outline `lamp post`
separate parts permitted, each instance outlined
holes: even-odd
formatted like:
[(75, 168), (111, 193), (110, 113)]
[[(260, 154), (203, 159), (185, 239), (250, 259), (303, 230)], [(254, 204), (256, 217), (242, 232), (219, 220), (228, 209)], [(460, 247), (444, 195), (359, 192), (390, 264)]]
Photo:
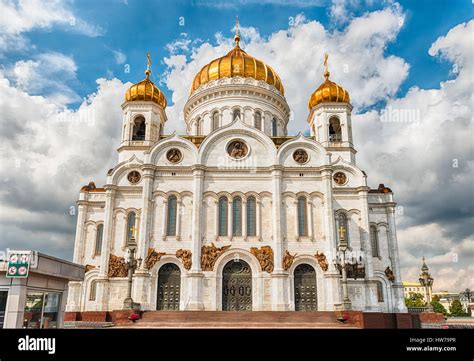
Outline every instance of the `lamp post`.
[(431, 304), (431, 288), (433, 284), (434, 280), (430, 275), (428, 266), (426, 264), (424, 256), (423, 259), (422, 257), (423, 262), (420, 275), (419, 280), (421, 286), (425, 287), (425, 290), (427, 301), (428, 310), (432, 312), (433, 308)]
[(464, 296), (468, 299), (467, 300), (469, 304), (471, 302), (472, 292), (469, 288), (466, 288), (464, 292)]
[(348, 295), (347, 273), (347, 269), (348, 265), (346, 262), (346, 253), (349, 249), (347, 241), (345, 235), (346, 231), (342, 224), (339, 228), (339, 234), (338, 253), (339, 253), (334, 261), (336, 268), (341, 270), (342, 280), (343, 301), (342, 304), (343, 310), (351, 310), (352, 306), (351, 305), (351, 301)]
[(135, 236), (136, 232), (136, 228), (134, 226), (130, 229), (132, 234), (128, 244), (129, 257), (126, 264), (128, 269), (128, 279), (127, 296), (124, 300), (124, 309), (132, 309), (134, 305), (133, 300), (131, 296), (133, 279), (133, 274), (136, 268), (141, 266), (142, 258), (135, 259), (135, 253), (137, 249), (136, 237)]

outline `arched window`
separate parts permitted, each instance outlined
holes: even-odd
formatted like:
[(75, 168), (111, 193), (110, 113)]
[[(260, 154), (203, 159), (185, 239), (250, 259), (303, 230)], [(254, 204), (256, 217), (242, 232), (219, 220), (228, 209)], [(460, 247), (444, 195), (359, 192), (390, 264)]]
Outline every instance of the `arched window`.
[(201, 134), (202, 136), (202, 123), (201, 118), (197, 118), (196, 121), (196, 135), (200, 136)]
[(235, 109), (233, 112), (233, 120), (236, 120), (238, 116), (242, 121), (240, 109)]
[(216, 130), (219, 126), (219, 114), (217, 111), (213, 113), (212, 118), (212, 130)]
[(102, 243), (103, 237), (103, 224), (99, 224), (97, 227), (96, 238), (95, 248), (94, 255), (97, 256), (101, 254)]
[(224, 196), (219, 198), (219, 205), (218, 203), (219, 211), (219, 216), (218, 214), (219, 220), (218, 224), (219, 232), (219, 236), (226, 236), (228, 231), (228, 225), (227, 227), (228, 218), (227, 220), (228, 210), (228, 202), (227, 198)]
[(341, 234), (343, 237), (347, 244), (349, 244), (349, 231), (347, 217), (344, 213), (339, 213), (337, 221), (337, 238), (340, 242), (341, 240)]
[(383, 287), (382, 283), (380, 281), (376, 281), (377, 297), (378, 302), (384, 302)]
[(256, 236), (256, 202), (255, 197), (252, 196), (247, 199), (247, 207), (246, 211), (247, 221), (247, 236)]
[(92, 280), (90, 285), (89, 300), (91, 301), (95, 301), (96, 299), (97, 282), (96, 280)]
[(262, 122), (262, 118), (261, 113), (257, 111), (255, 114), (255, 128), (256, 128), (260, 130), (261, 130)]
[(129, 243), (132, 238), (132, 236), (135, 236), (135, 233), (134, 235), (136, 224), (135, 226), (136, 220), (136, 216), (135, 212), (131, 212), (128, 214), (127, 221), (127, 244)]
[(307, 202), (305, 197), (301, 196), (302, 197), (299, 197), (297, 202), (298, 212), (298, 236), (303, 237), (301, 236), (306, 236), (308, 235), (307, 218)]
[(334, 142), (338, 142), (342, 141), (342, 137), (341, 126), (339, 118), (335, 117), (331, 117), (329, 121), (329, 141)]
[(276, 136), (278, 135), (277, 128), (277, 121), (274, 117), (272, 120), (272, 136)]
[(176, 196), (173, 195), (168, 198), (168, 202), (167, 223), (167, 236), (175, 236), (176, 234), (176, 227), (177, 205), (177, 200)]
[(132, 140), (145, 140), (146, 128), (145, 118), (143, 116), (139, 116), (135, 118), (133, 126)]
[(370, 226), (370, 237), (372, 252), (372, 256), (375, 257), (379, 257), (379, 246), (377, 230), (375, 226)]
[(240, 197), (236, 197), (233, 199), (232, 218), (232, 235), (235, 236), (241, 236), (242, 234), (242, 201)]

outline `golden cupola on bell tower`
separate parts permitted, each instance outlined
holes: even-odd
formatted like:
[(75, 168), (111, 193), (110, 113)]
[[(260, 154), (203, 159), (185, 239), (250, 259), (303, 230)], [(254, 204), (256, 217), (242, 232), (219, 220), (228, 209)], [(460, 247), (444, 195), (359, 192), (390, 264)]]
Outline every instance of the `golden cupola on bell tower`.
[(163, 134), (164, 126), (167, 119), (165, 110), (167, 103), (165, 95), (154, 83), (150, 78), (152, 73), (151, 68), (151, 60), (150, 53), (147, 53), (147, 67), (145, 73), (145, 79), (137, 83), (130, 86), (125, 93), (125, 100), (122, 105), (123, 113), (122, 142), (119, 151), (121, 157), (129, 156), (131, 151), (133, 154), (138, 148), (142, 151), (148, 149), (160, 139), (160, 135)]
[(328, 68), (328, 54), (324, 54), (324, 81), (311, 95), (308, 102), (308, 106), (310, 113), (308, 117), (311, 133), (316, 139), (320, 143), (333, 153), (340, 156), (347, 161), (355, 162), (355, 151), (353, 147), (352, 138), (351, 113), (352, 109), (350, 102), (349, 92), (341, 86), (329, 79), (330, 75)]

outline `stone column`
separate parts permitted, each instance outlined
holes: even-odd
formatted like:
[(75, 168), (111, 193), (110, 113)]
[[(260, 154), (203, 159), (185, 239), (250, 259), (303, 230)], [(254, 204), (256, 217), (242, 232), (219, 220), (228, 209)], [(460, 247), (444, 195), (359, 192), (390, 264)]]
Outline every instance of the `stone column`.
[[(323, 201), (325, 235), (328, 246), (325, 253), (329, 266), (328, 271), (324, 272), (325, 288), (325, 310), (334, 310), (335, 304), (342, 304), (341, 282), (339, 272), (335, 268), (332, 261), (335, 257), (337, 249), (337, 242), (335, 226), (335, 220), (333, 204), (333, 198), (332, 177), (333, 171), (330, 166), (327, 166), (322, 169), (322, 174), (325, 193), (325, 197)], [(329, 155), (326, 160), (326, 164), (332, 163)]]
[(313, 241), (314, 236), (313, 211), (313, 203), (310, 199), (307, 203), (309, 210), (307, 217), (308, 227), (308, 235), (311, 241), (312, 239)]
[(365, 289), (365, 294), (366, 304), (365, 308), (367, 311), (378, 310), (377, 300), (374, 298), (375, 294), (370, 290), (370, 281), (373, 277), (373, 266), (372, 249), (370, 241), (369, 207), (368, 206), (368, 192), (369, 188), (364, 186), (357, 189), (359, 197), (361, 214), (360, 217), (361, 241), (361, 247), (364, 252), (364, 259), (366, 276)]
[(167, 201), (166, 197), (163, 201), (163, 205), (162, 220), (162, 240), (166, 240), (167, 234)]
[(262, 240), (261, 223), (261, 202), (260, 200), (256, 200), (256, 235), (258, 238), (258, 240)]
[(405, 304), (404, 299), (403, 285), (401, 280), (400, 265), (399, 261), (398, 244), (396, 232), (395, 213), (395, 208), (396, 204), (393, 200), (393, 195), (390, 194), (385, 196), (389, 198), (389, 202), (387, 205), (387, 216), (389, 228), (389, 237), (388, 241), (389, 243), (388, 248), (393, 272), (396, 280), (392, 284), (392, 288), (394, 299), (394, 312), (408, 312)]
[(246, 200), (242, 199), (242, 212), (241, 216), (242, 222), (241, 226), (242, 228), (242, 236), (243, 236), (245, 240), (247, 236), (247, 207)]
[(113, 219), (113, 214), (115, 202), (116, 187), (113, 185), (105, 185), (106, 193), (105, 195), (106, 199), (105, 204), (104, 227), (103, 240), (100, 259), (100, 264), (99, 275), (97, 281), (97, 289), (96, 293), (97, 307), (98, 311), (108, 311), (109, 292), (108, 287), (108, 266), (109, 262), (111, 245), (113, 241), (112, 239)]
[(84, 199), (77, 201), (78, 207), (77, 222), (75, 239), (74, 248), (74, 254), (73, 259), (74, 263), (82, 264), (85, 250), (84, 235), (85, 237), (85, 226), (87, 211), (87, 204), (86, 195), (81, 194), (80, 198)]
[(10, 286), (8, 292), (8, 299), (5, 311), (4, 328), (12, 329), (14, 328), (21, 329), (23, 325), (24, 317), (24, 309), (26, 301), (27, 285), (27, 278), (12, 278), (10, 281)]
[(182, 202), (181, 200), (177, 200), (176, 207), (177, 208), (176, 211), (176, 240), (178, 241), (182, 239), (181, 236), (181, 227), (182, 217), (181, 212), (183, 211)]
[(283, 261), (284, 247), (282, 225), (282, 201), (281, 194), (282, 172), (282, 166), (273, 166), (271, 170), (272, 180), (272, 225), (273, 241), (274, 263), (274, 269), (271, 275), (272, 277), (272, 310), (276, 311), (289, 310), (288, 279), (288, 274), (283, 268), (282, 259)]
[(219, 236), (219, 203), (218, 201), (214, 201), (215, 207), (215, 235), (214, 240), (217, 240)]
[(192, 250), (192, 268), (187, 272), (188, 286), (188, 300), (185, 300), (185, 310), (204, 310), (202, 286), (204, 276), (201, 269), (201, 263), (202, 225), (203, 184), (204, 182), (205, 169), (202, 165), (197, 165), (192, 168), (193, 174), (193, 184), (192, 237)]
[(297, 198), (294, 202), (295, 218), (294, 217), (295, 223), (295, 232), (294, 237), (296, 241), (298, 241), (300, 240), (299, 231), (299, 227), (298, 204), (298, 200)]
[(229, 239), (232, 239), (233, 232), (232, 225), (232, 219), (233, 221), (232, 213), (233, 209), (232, 205), (234, 204), (232, 202), (229, 198), (228, 205), (228, 214), (227, 219), (228, 235)]

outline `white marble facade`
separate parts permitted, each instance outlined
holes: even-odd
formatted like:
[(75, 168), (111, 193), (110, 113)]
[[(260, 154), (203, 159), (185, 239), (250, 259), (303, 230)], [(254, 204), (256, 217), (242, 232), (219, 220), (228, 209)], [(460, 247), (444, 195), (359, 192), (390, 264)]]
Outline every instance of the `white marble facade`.
[[(286, 136), (290, 110), (283, 95), (271, 85), (251, 78), (239, 77), (225, 77), (217, 81), (210, 81), (192, 93), (184, 109), (188, 135), (162, 135), (166, 122), (175, 122), (179, 119), (166, 119), (165, 109), (151, 100), (130, 100), (123, 104), (123, 140), (118, 150), (119, 163), (108, 172), (106, 185), (102, 188), (84, 187), (79, 194), (77, 230), (73, 262), (89, 266), (84, 282), (71, 282), (67, 311), (101, 311), (121, 309), (126, 295), (127, 277), (108, 277), (110, 256), (127, 258), (127, 241), (130, 235), (128, 220), (130, 212), (134, 212), (139, 258), (145, 259), (150, 248), (165, 254), (148, 270), (144, 261), (134, 274), (132, 295), (135, 302), (139, 302), (143, 310), (157, 310), (159, 269), (171, 262), (180, 268), (179, 310), (222, 310), (223, 267), (236, 259), (244, 260), (251, 268), (251, 310), (295, 310), (294, 271), (299, 264), (307, 264), (314, 269), (316, 280), (317, 310), (336, 310), (342, 301), (340, 276), (333, 263), (338, 242), (338, 222), (340, 213), (346, 217), (349, 243), (355, 257), (362, 256), (366, 277), (348, 280), (349, 295), (354, 310), (393, 312), (405, 312), (400, 272), (395, 222), (396, 205), (391, 190), (385, 187), (370, 189), (367, 185), (367, 175), (356, 165), (351, 126), (351, 104), (335, 101), (323, 102), (310, 109), (308, 120), (311, 136)], [(216, 259), (212, 270), (203, 270), (201, 264), (201, 249), (213, 243), (217, 247), (230, 246)], [(265, 271), (250, 249), (270, 246), (273, 252), (273, 271)], [(247, 148), (245, 156), (233, 159), (227, 151), (230, 143), (236, 140), (243, 142)], [(227, 201), (227, 232), (220, 230), (219, 200), (225, 195)], [(240, 232), (233, 236), (233, 200), (240, 198)], [(146, 125), (144, 138), (138, 140), (132, 135), (137, 117), (143, 117)], [(191, 251), (191, 267), (186, 267), (175, 252), (181, 249)], [(330, 124), (336, 117), (340, 125), (339, 138), (328, 136)], [(317, 252), (325, 254), (328, 264), (327, 270), (323, 270), (315, 256)], [(181, 159), (175, 162), (168, 160), (171, 148), (181, 151)], [(283, 262), (286, 251), (295, 256), (291, 265), (285, 269)], [(169, 206), (176, 207), (172, 229), (169, 233)], [(247, 207), (250, 198), (254, 208), (253, 220), (248, 219)], [(295, 150), (303, 150), (307, 155), (299, 162), (295, 161)], [(298, 213), (299, 199), (304, 199), (304, 216)], [(346, 177), (338, 184), (333, 177), (339, 171)], [(384, 272), (389, 266), (395, 279), (389, 280)], [(129, 176), (134, 171), (139, 173), (139, 182)], [(247, 222), (252, 222), (254, 230), (249, 235)], [(261, 122), (255, 123), (256, 112), (261, 114)]]

